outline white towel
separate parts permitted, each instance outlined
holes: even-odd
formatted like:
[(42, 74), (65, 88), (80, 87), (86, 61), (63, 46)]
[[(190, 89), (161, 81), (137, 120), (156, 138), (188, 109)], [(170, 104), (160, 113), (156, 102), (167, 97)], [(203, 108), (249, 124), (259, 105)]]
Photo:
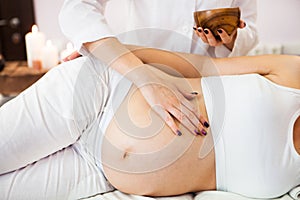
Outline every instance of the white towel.
[[(228, 192), (218, 191), (205, 191), (203, 192), (199, 192), (194, 199), (195, 200), (257, 200), (259, 199), (255, 198), (246, 197), (236, 194)], [(267, 199), (260, 199), (263, 200), (293, 200), (293, 198), (287, 194), (285, 195), (277, 198)], [(295, 199), (298, 200), (300, 199)]]
[(290, 196), (295, 200), (300, 200), (300, 186), (296, 186), (298, 187), (293, 188), (289, 193)]

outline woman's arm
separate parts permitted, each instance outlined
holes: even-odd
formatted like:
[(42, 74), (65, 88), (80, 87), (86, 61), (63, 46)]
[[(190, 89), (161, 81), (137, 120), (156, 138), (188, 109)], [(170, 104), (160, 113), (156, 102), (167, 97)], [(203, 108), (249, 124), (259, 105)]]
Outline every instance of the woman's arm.
[[(122, 44), (117, 40), (106, 22), (104, 14), (105, 7), (108, 0), (65, 0), (64, 4), (59, 17), (61, 28), (65, 35), (73, 42), (78, 50), (79, 48), (81, 53), (86, 54), (91, 53), (92, 55), (120, 73), (133, 82), (140, 90), (151, 107), (152, 106), (158, 107), (157, 108), (156, 112), (161, 116), (174, 132), (176, 134), (181, 135), (180, 131), (173, 118), (175, 118), (191, 129), (202, 129), (197, 111), (193, 105), (182, 94), (181, 88), (176, 88), (173, 83), (167, 83), (155, 74), (137, 57), (133, 54)], [(183, 116), (193, 116), (192, 118), (193, 124), (182, 121)], [(180, 109), (183, 105), (188, 108), (184, 110)], [(168, 86), (163, 88), (162, 85)]]
[(132, 46), (127, 46), (131, 51), (145, 63), (150, 64), (159, 68), (170, 74), (178, 76), (183, 76), (189, 78), (198, 78), (202, 76), (234, 75), (256, 73), (265, 76), (276, 83), (290, 87), (300, 88), (300, 56), (284, 55), (271, 55), (249, 56), (226, 58), (212, 58), (204, 56), (192, 54), (172, 52), (157, 49)]
[(173, 75), (179, 75), (189, 78), (198, 78), (204, 76), (233, 75), (255, 73), (263, 75), (271, 75), (282, 76), (283, 73), (298, 74), (296, 73), (300, 66), (300, 56), (284, 55), (270, 55), (248, 56), (225, 58), (210, 58), (210, 57), (193, 54), (173, 52), (157, 49), (137, 46), (129, 45), (125, 45), (128, 49), (145, 63), (156, 66)]
[(260, 56), (249, 56), (230, 58), (219, 59), (215, 59), (216, 65), (222, 75), (248, 74), (249, 73), (257, 73), (264, 76), (275, 83), (285, 86), (295, 88), (300, 88), (300, 57), (291, 55), (262, 55)]
[(157, 49), (152, 48), (148, 48), (137, 46), (127, 45), (128, 49), (145, 63), (150, 64), (159, 68), (172, 75), (181, 76), (189, 78), (196, 78), (208, 76), (227, 75), (254, 73), (265, 74), (269, 73), (270, 69), (270, 65), (268, 65), (267, 56), (253, 57), (247, 57), (221, 58), (212, 58), (205, 56), (193, 54), (173, 52)]

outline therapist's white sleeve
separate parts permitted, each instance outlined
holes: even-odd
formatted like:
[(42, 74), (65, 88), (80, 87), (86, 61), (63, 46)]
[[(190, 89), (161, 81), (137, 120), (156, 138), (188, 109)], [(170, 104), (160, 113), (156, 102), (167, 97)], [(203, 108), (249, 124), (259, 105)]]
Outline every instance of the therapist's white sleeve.
[(87, 53), (82, 45), (83, 43), (90, 42), (98, 40), (102, 38), (110, 37), (114, 37), (113, 33), (107, 24), (106, 20), (104, 16), (104, 11), (106, 4), (108, 0), (65, 0), (59, 15), (59, 23), (62, 31), (68, 39), (74, 43), (75, 47), (79, 51), (84, 54)]
[(234, 46), (234, 48), (230, 51), (223, 45), (219, 46), (215, 48), (215, 53), (216, 57), (224, 57), (229, 56), (227, 57), (240, 56), (247, 55), (249, 52), (251, 50), (256, 46), (258, 42), (258, 38), (256, 26), (257, 12), (257, 1), (255, 0), (234, 0), (231, 6), (234, 7), (240, 7), (241, 11), (241, 19), (245, 21), (246, 23), (246, 27), (242, 29), (238, 29), (237, 37)]

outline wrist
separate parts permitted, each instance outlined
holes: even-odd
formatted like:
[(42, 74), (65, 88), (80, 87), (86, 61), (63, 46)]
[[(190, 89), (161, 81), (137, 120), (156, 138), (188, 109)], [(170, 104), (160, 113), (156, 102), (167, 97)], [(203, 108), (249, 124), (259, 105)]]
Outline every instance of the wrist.
[(137, 66), (128, 72), (128, 73), (124, 76), (134, 83), (137, 87), (141, 87), (147, 84), (152, 83), (159, 82), (160, 78), (159, 74), (163, 72), (161, 72), (153, 67), (146, 64), (142, 64), (144, 65)]

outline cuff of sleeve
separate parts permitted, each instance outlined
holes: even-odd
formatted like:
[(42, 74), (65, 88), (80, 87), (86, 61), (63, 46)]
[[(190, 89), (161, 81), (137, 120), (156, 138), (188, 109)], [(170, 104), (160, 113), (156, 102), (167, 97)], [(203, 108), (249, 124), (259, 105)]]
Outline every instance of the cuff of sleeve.
[(252, 35), (250, 34), (248, 29), (246, 28), (242, 29), (238, 29), (237, 36), (234, 46), (231, 52), (228, 57), (240, 56), (247, 55), (253, 48), (258, 42), (258, 38), (254, 35)]
[(215, 55), (217, 58), (220, 57), (228, 57), (231, 53), (231, 52), (228, 48), (223, 45), (215, 47)]
[(240, 50), (240, 48), (244, 46), (243, 42), (244, 43), (243, 41), (242, 41), (244, 37), (242, 36), (243, 34), (243, 30), (241, 29), (237, 29), (237, 35), (234, 46), (229, 56), (227, 57), (232, 57), (241, 55), (243, 53)]

